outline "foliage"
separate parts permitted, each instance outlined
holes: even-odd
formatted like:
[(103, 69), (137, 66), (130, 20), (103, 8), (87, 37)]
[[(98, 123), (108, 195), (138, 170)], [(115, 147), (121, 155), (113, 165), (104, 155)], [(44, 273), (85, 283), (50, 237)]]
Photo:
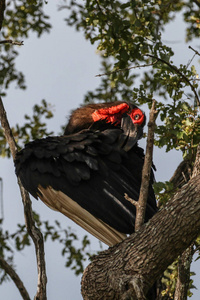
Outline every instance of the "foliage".
[(168, 181), (164, 182), (155, 182), (154, 185), (154, 189), (156, 196), (157, 194), (158, 207), (160, 208), (164, 206), (169, 200), (173, 195), (175, 191), (174, 192), (173, 184), (171, 182), (167, 182)]
[[(125, 4), (120, 1), (86, 1), (86, 5), (80, 1), (73, 1), (67, 6), (63, 4), (59, 9), (69, 9), (69, 14), (66, 19), (67, 24), (71, 26), (75, 26), (77, 30), (82, 30), (86, 39), (89, 39), (92, 44), (95, 43), (103, 58), (112, 58), (112, 63), (108, 64), (106, 60), (102, 63), (103, 68), (101, 73), (105, 74), (100, 85), (95, 92), (88, 92), (85, 98), (85, 102), (99, 100), (105, 101), (137, 99), (140, 104), (148, 103), (150, 106), (153, 97), (157, 96), (159, 100), (157, 106), (162, 124), (157, 127), (156, 145), (160, 147), (166, 146), (166, 150), (179, 149), (183, 152), (183, 157), (189, 156), (193, 161), (196, 147), (199, 142), (199, 118), (197, 108), (196, 98), (194, 94), (188, 94), (188, 87), (196, 91), (198, 87), (198, 75), (194, 66), (190, 66), (191, 62), (177, 67), (172, 63), (173, 49), (165, 45), (162, 40), (162, 34), (166, 24), (175, 18), (177, 13), (181, 11), (188, 26), (186, 30), (186, 36), (189, 41), (195, 37), (199, 37), (199, 9), (195, 3), (178, 1), (127, 1)], [(143, 62), (147, 64), (151, 62), (150, 57), (154, 63), (150, 71), (141, 72), (130, 74), (132, 64), (139, 65)], [(133, 87), (138, 81), (140, 75), (140, 83), (138, 87)], [(125, 68), (124, 72), (118, 72), (120, 68)], [(169, 104), (163, 103), (163, 99), (168, 100)]]
[[(51, 25), (48, 21), (49, 17), (44, 12), (44, 1), (32, 1), (19, 0), (17, 1), (6, 1), (6, 8), (3, 27), (1, 31), (1, 40), (6, 39), (10, 39), (17, 40), (25, 38), (28, 38), (29, 35), (34, 32), (39, 37), (44, 33), (50, 31)], [(5, 43), (0, 45), (1, 58), (0, 63), (0, 95), (6, 95), (6, 89), (8, 89), (11, 83), (14, 82), (18, 88), (24, 89), (26, 88), (24, 75), (16, 69), (15, 62), (18, 55), (18, 51), (11, 44)]]
[(106, 77), (103, 76), (100, 85), (94, 92), (92, 91), (88, 91), (84, 98), (84, 102), (87, 103), (97, 102), (101, 101), (106, 102), (110, 102), (119, 100), (128, 101), (132, 98), (132, 88), (134, 81), (137, 76), (137, 75), (132, 74), (126, 75), (125, 71), (119, 72), (117, 76), (115, 72), (111, 72), (112, 64), (106, 59), (102, 59), (102, 67), (100, 70), (101, 72), (105, 72), (105, 74), (111, 74)]
[[(41, 105), (36, 104), (33, 108), (33, 116), (31, 117), (26, 114), (24, 117), (25, 119), (24, 123), (21, 127), (18, 123), (16, 126), (12, 128), (12, 132), (18, 147), (18, 149), (22, 148), (24, 144), (32, 140), (34, 140), (38, 138), (41, 138), (45, 136), (51, 135), (54, 133), (48, 131), (46, 122), (44, 122), (44, 119), (49, 119), (53, 117), (53, 110), (50, 104), (48, 104), (45, 100), (41, 100)], [(0, 127), (0, 155), (3, 157), (8, 156), (9, 158), (11, 154), (10, 151), (9, 146), (8, 146), (2, 129)]]
[[(128, 1), (124, 3), (120, 1), (86, 1), (86, 3), (71, 0), (68, 6), (64, 5), (59, 8), (70, 10), (65, 22), (70, 26), (75, 26), (76, 30), (83, 31), (85, 36), (91, 43), (95, 43), (102, 57), (102, 79), (99, 87), (93, 92), (89, 91), (85, 97), (85, 102), (99, 101), (130, 100), (151, 106), (152, 99), (156, 97), (159, 116), (158, 121), (155, 144), (159, 147), (165, 147), (167, 152), (174, 149), (182, 152), (183, 158), (193, 162), (195, 157), (197, 145), (200, 141), (199, 112), (199, 76), (192, 62), (194, 57), (192, 52), (190, 61), (179, 66), (174, 65), (173, 60), (174, 50), (163, 43), (163, 34), (166, 24), (173, 20), (178, 12), (182, 13), (184, 19), (187, 23), (186, 34), (186, 39), (190, 41), (200, 35), (199, 26), (199, 12), (200, 4), (189, 1)], [(163, 295), (173, 296), (177, 275), (177, 263), (173, 264), (163, 277)], [(158, 182), (154, 187), (161, 207), (165, 204), (175, 192), (173, 185), (169, 182), (164, 183)], [(153, 67), (137, 71), (136, 66), (151, 63)], [(200, 55), (196, 51), (194, 55)]]

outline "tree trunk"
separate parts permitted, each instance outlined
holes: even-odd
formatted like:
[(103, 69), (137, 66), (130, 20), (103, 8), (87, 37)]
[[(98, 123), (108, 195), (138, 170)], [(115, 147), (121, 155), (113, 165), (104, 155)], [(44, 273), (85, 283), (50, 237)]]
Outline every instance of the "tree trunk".
[(142, 226), (141, 230), (133, 234), (122, 242), (96, 256), (84, 272), (82, 280), (82, 295), (85, 300), (94, 299), (144, 299), (149, 289), (170, 264), (187, 248), (197, 236), (200, 231), (200, 174), (188, 181), (188, 184), (184, 185), (169, 203), (146, 224)]

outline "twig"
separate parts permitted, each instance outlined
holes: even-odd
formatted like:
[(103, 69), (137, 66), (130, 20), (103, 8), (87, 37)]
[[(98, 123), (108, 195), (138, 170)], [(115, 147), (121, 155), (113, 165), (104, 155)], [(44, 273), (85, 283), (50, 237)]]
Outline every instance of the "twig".
[(0, 256), (0, 265), (3, 270), (9, 275), (15, 284), (19, 291), (21, 295), (24, 300), (31, 300), (31, 299), (23, 283), (16, 272), (15, 271), (3, 258), (3, 257)]
[(131, 198), (125, 193), (124, 196), (124, 198), (136, 207), (138, 206), (138, 201), (135, 201), (135, 200)]
[(151, 66), (157, 63), (157, 59), (154, 63), (153, 61), (151, 64), (135, 65), (137, 66), (128, 67), (123, 69), (119, 69), (109, 72), (103, 74), (99, 74), (94, 77), (99, 77), (107, 75), (110, 75), (115, 73), (122, 72), (133, 69), (138, 68), (146, 67)]
[[(191, 58), (186, 66), (187, 69), (192, 62), (196, 55), (199, 55), (200, 57), (200, 54), (197, 52), (199, 51), (197, 51), (193, 48), (190, 46), (188, 48), (193, 50), (195, 52), (192, 58)], [(196, 79), (195, 78), (195, 80), (196, 80)]]
[[(40, 231), (35, 225), (35, 223), (32, 212), (31, 201), (27, 192), (23, 187), (19, 179), (18, 180), (19, 187), (22, 196), (22, 200), (24, 207), (25, 222), (27, 230), (33, 241), (35, 246), (36, 256), (37, 260), (38, 276), (38, 280), (37, 291), (35, 299), (39, 300), (43, 300), (47, 299), (46, 296), (46, 282), (47, 284), (46, 270), (44, 254), (44, 245), (42, 233)], [(16, 144), (9, 125), (6, 114), (1, 97), (0, 98), (0, 119), (2, 127), (4, 131), (5, 136), (10, 148), (13, 159), (15, 159), (17, 149)]]
[(22, 40), (21, 42), (10, 40), (12, 39), (7, 39), (9, 40), (4, 40), (0, 41), (0, 44), (4, 44), (8, 43), (14, 45), (18, 45), (19, 46), (24, 45)]
[(195, 54), (196, 54), (200, 56), (200, 53), (191, 46), (189, 46), (187, 47), (195, 52)]
[(4, 212), (3, 197), (3, 180), (0, 176), (0, 205), (1, 217), (0, 217), (3, 221), (4, 217)]
[(149, 182), (151, 174), (152, 161), (153, 149), (154, 138), (155, 122), (157, 112), (156, 111), (156, 102), (157, 101), (153, 100), (152, 105), (150, 112), (148, 127), (147, 143), (146, 147), (146, 151), (143, 169), (142, 172), (142, 178), (140, 192), (138, 203), (136, 207), (136, 216), (135, 227), (135, 231), (138, 231), (144, 223), (146, 207), (148, 195), (149, 186)]
[(200, 105), (200, 101), (196, 91), (193, 85), (191, 84), (189, 79), (180, 71), (179, 70), (176, 66), (172, 65), (168, 62), (162, 59), (150, 54), (146, 54), (144, 55), (155, 59), (167, 65), (179, 75), (183, 78), (183, 79), (191, 88), (191, 89), (193, 92), (195, 96), (196, 101), (198, 105), (199, 107)]
[(5, 0), (0, 0), (0, 29), (1, 31), (3, 20), (4, 20), (4, 16), (5, 6), (6, 8), (5, 4)]

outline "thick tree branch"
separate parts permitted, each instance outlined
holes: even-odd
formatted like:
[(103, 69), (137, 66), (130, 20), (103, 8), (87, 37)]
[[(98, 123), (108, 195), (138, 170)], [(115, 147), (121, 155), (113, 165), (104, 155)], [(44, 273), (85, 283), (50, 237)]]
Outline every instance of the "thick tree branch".
[(24, 300), (31, 300), (31, 299), (25, 287), (24, 286), (23, 282), (21, 280), (18, 275), (12, 267), (0, 256), (0, 265), (3, 270), (9, 275), (15, 284), (19, 291), (21, 295)]
[[(21, 184), (20, 180), (18, 180), (19, 185), (22, 197), (22, 201), (24, 206), (25, 222), (27, 230), (33, 241), (35, 246), (36, 252), (37, 263), (38, 273), (38, 280), (37, 291), (35, 299), (42, 300), (46, 300), (46, 285), (47, 281), (46, 274), (45, 257), (44, 250), (44, 243), (42, 234), (39, 229), (35, 225), (35, 223), (32, 212), (31, 202), (28, 194)], [(1, 97), (0, 98), (0, 119), (1, 123), (5, 136), (10, 148), (13, 159), (15, 159), (17, 149), (16, 144), (11, 131)]]
[(148, 290), (171, 263), (186, 249), (190, 246), (200, 232), (200, 174), (190, 180), (187, 184), (182, 187), (172, 200), (146, 224), (142, 226), (141, 230), (135, 233), (119, 244), (101, 253), (93, 259), (93, 262), (88, 266), (84, 272), (82, 280), (82, 294), (84, 299), (122, 299), (131, 293), (133, 297), (139, 294), (131, 282), (140, 282), (136, 289), (140, 289), (140, 294), (146, 294)]
[(157, 112), (156, 111), (156, 102), (157, 101), (153, 100), (152, 105), (150, 112), (149, 118), (148, 129), (147, 141), (145, 158), (142, 173), (142, 178), (140, 192), (138, 203), (136, 207), (136, 216), (135, 227), (135, 231), (138, 231), (144, 223), (146, 207), (148, 195), (149, 188), (149, 184), (151, 173), (152, 163), (153, 147), (154, 141), (155, 121)]

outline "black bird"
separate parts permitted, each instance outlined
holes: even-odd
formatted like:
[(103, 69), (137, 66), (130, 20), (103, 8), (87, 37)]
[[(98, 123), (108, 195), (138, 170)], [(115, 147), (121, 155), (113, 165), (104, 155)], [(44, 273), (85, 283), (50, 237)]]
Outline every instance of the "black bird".
[[(138, 200), (141, 182), (141, 176), (144, 158), (144, 152), (136, 143), (142, 136), (145, 123), (145, 114), (133, 104), (117, 101), (112, 103), (96, 104), (90, 104), (73, 111), (63, 136), (57, 136), (38, 139), (25, 145), (24, 149), (17, 153), (15, 162), (16, 172), (26, 190), (30, 192), (35, 198), (39, 198), (52, 209), (59, 211), (71, 219), (110, 247), (124, 239), (126, 235), (134, 232), (134, 228), (136, 211), (135, 206), (124, 198), (125, 193), (134, 200)], [(157, 209), (155, 197), (152, 186), (153, 180), (153, 170), (149, 190), (145, 220), (146, 222), (156, 213)]]

